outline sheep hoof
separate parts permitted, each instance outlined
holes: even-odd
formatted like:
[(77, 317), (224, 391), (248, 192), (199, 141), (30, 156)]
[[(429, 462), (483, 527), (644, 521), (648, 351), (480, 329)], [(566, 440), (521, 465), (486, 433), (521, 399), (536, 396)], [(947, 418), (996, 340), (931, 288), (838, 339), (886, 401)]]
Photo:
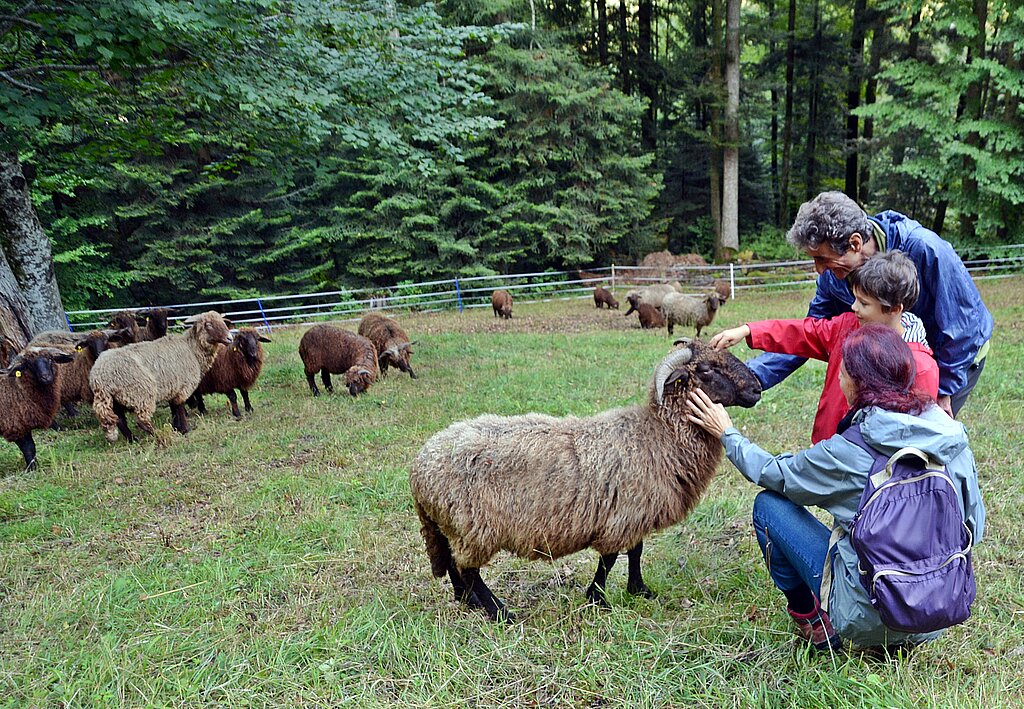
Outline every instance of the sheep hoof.
[(586, 595), (589, 602), (595, 606), (604, 609), (610, 609), (611, 606), (607, 599), (603, 590), (591, 585), (588, 589)]
[(641, 584), (636, 587), (627, 587), (627, 592), (632, 595), (641, 597), (650, 600), (652, 600), (657, 597), (657, 594), (644, 584)]
[(514, 624), (517, 619), (515, 614), (511, 611), (504, 607), (499, 607), (496, 612), (497, 613), (492, 614), (492, 620), (499, 622), (503, 622), (507, 624)]

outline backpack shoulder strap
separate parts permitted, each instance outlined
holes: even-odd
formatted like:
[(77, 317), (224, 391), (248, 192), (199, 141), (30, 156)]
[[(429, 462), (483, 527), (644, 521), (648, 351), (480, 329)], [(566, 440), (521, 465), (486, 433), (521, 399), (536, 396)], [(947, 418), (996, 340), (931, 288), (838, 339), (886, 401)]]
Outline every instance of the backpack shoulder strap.
[(909, 455), (914, 457), (920, 459), (925, 467), (930, 469), (945, 470), (944, 466), (935, 462), (925, 453), (916, 447), (910, 446), (906, 446), (893, 453), (888, 459), (884, 468), (870, 477), (871, 484), (875, 488), (877, 488), (886, 482), (891, 479), (893, 466), (903, 457)]

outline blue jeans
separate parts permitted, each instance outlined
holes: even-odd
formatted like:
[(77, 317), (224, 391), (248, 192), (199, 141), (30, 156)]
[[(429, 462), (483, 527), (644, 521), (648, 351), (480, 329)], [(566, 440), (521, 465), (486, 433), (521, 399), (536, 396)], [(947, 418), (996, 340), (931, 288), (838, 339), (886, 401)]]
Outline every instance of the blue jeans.
[(765, 490), (756, 495), (752, 513), (755, 532), (771, 577), (778, 588), (783, 591), (790, 591), (804, 584), (810, 588), (815, 597), (819, 596), (823, 570), (831, 531), (805, 508), (797, 505), (781, 494)]

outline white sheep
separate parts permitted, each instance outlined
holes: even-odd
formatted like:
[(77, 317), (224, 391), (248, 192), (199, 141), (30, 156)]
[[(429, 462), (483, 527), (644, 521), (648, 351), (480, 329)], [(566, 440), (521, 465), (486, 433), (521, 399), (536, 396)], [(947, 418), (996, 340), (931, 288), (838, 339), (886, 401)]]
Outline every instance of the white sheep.
[(184, 404), (213, 364), (219, 344), (230, 345), (229, 324), (218, 312), (209, 311), (183, 321), (189, 330), (181, 335), (170, 335), (153, 341), (141, 342), (103, 352), (97, 359), (89, 375), (89, 382), (94, 394), (93, 408), (108, 440), (116, 441), (119, 431), (130, 441), (135, 440), (124, 417), (127, 410), (134, 410), (140, 428), (154, 434), (152, 417), (159, 402), (168, 401), (171, 407), (173, 428), (183, 434), (188, 432), (188, 421)]
[(654, 284), (630, 291), (626, 296), (626, 300), (631, 305), (624, 315), (627, 316), (636, 311), (641, 303), (646, 303), (656, 308), (660, 308), (663, 298), (670, 294), (681, 292), (682, 288), (678, 281), (668, 283), (662, 283)]
[(410, 466), (410, 484), (434, 576), (449, 575), (457, 600), (486, 610), (492, 619), (509, 619), (510, 615), (481, 579), (479, 570), (501, 549), (529, 559), (555, 559), (591, 546), (601, 555), (594, 579), (586, 591), (590, 601), (606, 606), (605, 587), (607, 574), (620, 552), (627, 551), (629, 563), (627, 592), (651, 596), (639, 570), (644, 538), (652, 532), (677, 523), (698, 503), (722, 456), (721, 442), (687, 420), (686, 394), (698, 386), (723, 405), (753, 406), (760, 398), (760, 384), (747, 367), (726, 351), (717, 351), (700, 342), (683, 340), (656, 367), (646, 404), (614, 409), (587, 418), (558, 418), (537, 414), (506, 417), (486, 415), (453, 424), (428, 440)]
[(700, 336), (701, 329), (712, 322), (724, 299), (716, 293), (710, 293), (701, 298), (676, 293), (667, 295), (662, 299), (661, 309), (669, 335), (673, 334), (674, 325), (691, 326), (696, 326), (696, 337)]

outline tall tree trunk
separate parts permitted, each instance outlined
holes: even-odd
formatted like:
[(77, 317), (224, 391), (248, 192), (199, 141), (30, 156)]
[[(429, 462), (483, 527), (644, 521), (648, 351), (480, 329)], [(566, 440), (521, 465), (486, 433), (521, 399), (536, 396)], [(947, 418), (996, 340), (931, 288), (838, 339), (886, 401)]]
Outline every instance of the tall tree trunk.
[(722, 240), (721, 200), (721, 177), (722, 113), (719, 102), (719, 92), (723, 82), (722, 72), (723, 34), (722, 0), (711, 0), (711, 25), (709, 34), (711, 42), (711, 61), (709, 69), (709, 80), (716, 97), (711, 102), (711, 110), (709, 150), (709, 172), (711, 208), (711, 216), (714, 233), (714, 242), (716, 251)]
[(859, 176), (858, 165), (858, 156), (859, 120), (855, 112), (859, 105), (863, 72), (863, 56), (866, 27), (865, 17), (866, 9), (866, 0), (855, 0), (848, 67), (846, 137), (845, 194), (856, 200), (858, 193), (857, 181)]
[(778, 218), (778, 227), (785, 228), (789, 226), (790, 179), (792, 166), (793, 121), (793, 110), (795, 86), (795, 46), (796, 24), (796, 0), (789, 0), (787, 32), (785, 104), (784, 111), (782, 175), (780, 190), (780, 204), (781, 208)]
[[(31, 201), (28, 186), (17, 154), (10, 152), (0, 153), (0, 249), (6, 263), (0, 278), (4, 278), (9, 269), (24, 301), (24, 316), (12, 311), (11, 316), (2, 316), (3, 320), (23, 321), (32, 334), (45, 329), (67, 329), (66, 319), (55, 275), (51, 244), (42, 227)], [(17, 308), (17, 301), (7, 292), (10, 287), (4, 279), (1, 308)], [(19, 337), (25, 326), (19, 326), (6, 334), (13, 339)]]
[[(976, 160), (969, 153), (962, 158), (962, 208), (960, 218), (960, 236), (967, 241), (973, 241), (976, 235), (976, 226), (979, 203), (979, 191)], [(973, 8), (976, 25), (974, 29), (975, 35), (968, 51), (968, 65), (984, 62), (986, 54), (988, 7), (987, 0), (974, 0)], [(965, 108), (964, 115), (967, 121), (979, 121), (984, 114), (983, 95), (984, 76), (980, 73), (969, 83), (965, 96)], [(984, 140), (977, 129), (970, 129), (965, 139), (966, 145), (974, 151), (981, 152), (984, 148)]]
[(596, 0), (597, 6), (597, 31), (598, 53), (599, 62), (603, 66), (607, 66), (609, 61), (608, 34), (608, 26), (607, 7), (606, 0)]
[[(819, 130), (818, 119), (821, 88), (820, 73), (818, 63), (813, 61), (810, 72), (807, 129), (805, 173), (805, 193), (807, 201), (817, 195), (817, 166), (816, 143)], [(820, 4), (819, 0), (815, 0), (813, 7), (813, 51), (816, 56), (820, 56), (823, 43), (821, 21)]]
[(656, 147), (656, 132), (657, 96), (656, 65), (653, 53), (653, 33), (652, 29), (653, 15), (652, 0), (640, 0), (638, 7), (637, 37), (638, 35), (637, 50), (638, 86), (641, 95), (647, 99), (648, 104), (645, 112), (641, 119), (641, 132), (642, 144), (647, 151), (654, 151)]
[[(779, 168), (778, 160), (779, 124), (779, 94), (774, 71), (770, 81), (770, 104), (771, 108), (770, 125), (770, 176), (773, 199), (773, 215), (777, 221), (780, 215)], [(775, 0), (768, 0), (769, 29), (768, 48), (770, 56), (774, 56), (777, 49), (775, 37)]]
[(2, 251), (0, 251), (0, 367), (6, 366), (11, 356), (25, 346), (33, 334), (28, 307), (13, 272)]
[(726, 92), (726, 104), (724, 122), (722, 213), (721, 241), (716, 246), (716, 260), (725, 261), (738, 247), (739, 157), (739, 130), (738, 111), (740, 87), (740, 0), (726, 0), (725, 76)]
[(627, 4), (620, 1), (618, 9), (618, 28), (620, 53), (619, 58), (619, 68), (621, 89), (624, 94), (630, 95), (632, 92), (632, 84), (630, 74), (631, 55), (627, 17)]
[[(882, 50), (887, 41), (886, 34), (887, 30), (885, 15), (879, 15), (874, 24), (865, 94), (864, 105), (871, 106), (876, 102), (878, 79)], [(871, 165), (874, 153), (873, 140), (873, 118), (867, 116), (864, 121), (862, 134), (864, 143), (866, 147), (866, 154), (862, 157), (858, 182), (858, 198), (861, 204), (869, 204), (871, 189)]]

